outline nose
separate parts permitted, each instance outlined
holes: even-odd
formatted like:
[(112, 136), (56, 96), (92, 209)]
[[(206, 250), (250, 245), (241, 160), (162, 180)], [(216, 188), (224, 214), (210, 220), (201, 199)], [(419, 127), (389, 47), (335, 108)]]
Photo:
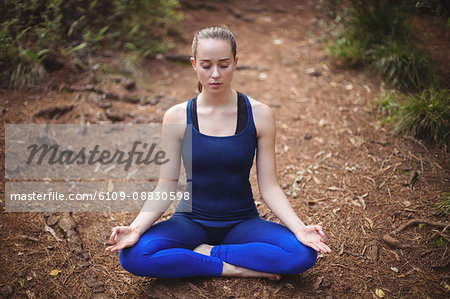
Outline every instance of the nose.
[(219, 71), (218, 66), (214, 66), (213, 69), (212, 78), (219, 78), (221, 75)]

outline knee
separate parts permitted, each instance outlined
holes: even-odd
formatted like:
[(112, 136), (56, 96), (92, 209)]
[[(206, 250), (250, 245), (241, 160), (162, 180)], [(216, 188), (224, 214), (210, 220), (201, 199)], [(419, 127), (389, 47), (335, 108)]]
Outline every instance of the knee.
[(302, 244), (299, 244), (299, 246), (289, 253), (285, 261), (285, 268), (283, 269), (285, 274), (298, 274), (303, 272), (311, 268), (315, 265), (317, 258), (317, 252), (313, 249)]
[(123, 269), (135, 275), (140, 276), (145, 276), (145, 275), (142, 268), (143, 264), (144, 264), (143, 261), (145, 257), (143, 253), (139, 251), (135, 250), (134, 251), (132, 247), (130, 248), (126, 248), (122, 249), (119, 253), (119, 260), (121, 265)]
[(158, 277), (158, 272), (152, 262), (153, 251), (145, 250), (137, 245), (132, 247), (125, 248), (120, 251), (119, 256), (120, 263), (123, 269), (137, 276)]

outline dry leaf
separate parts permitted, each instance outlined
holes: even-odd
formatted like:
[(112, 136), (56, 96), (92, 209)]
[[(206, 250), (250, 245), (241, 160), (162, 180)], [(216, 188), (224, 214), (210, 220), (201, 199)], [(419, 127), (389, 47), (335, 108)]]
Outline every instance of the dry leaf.
[(49, 273), (51, 276), (55, 276), (62, 272), (63, 271), (55, 269), (53, 270)]
[(383, 290), (378, 288), (375, 289), (375, 294), (380, 298), (386, 297), (385, 296), (385, 294)]
[(319, 185), (321, 184), (321, 181), (316, 177), (314, 176), (312, 177), (315, 183)]
[(369, 223), (369, 227), (372, 229), (373, 228), (373, 224), (374, 224), (372, 220), (370, 218), (363, 216), (364, 219)]
[(335, 186), (330, 186), (332, 187), (328, 187), (327, 190), (334, 191), (339, 191), (340, 189), (339, 188)]

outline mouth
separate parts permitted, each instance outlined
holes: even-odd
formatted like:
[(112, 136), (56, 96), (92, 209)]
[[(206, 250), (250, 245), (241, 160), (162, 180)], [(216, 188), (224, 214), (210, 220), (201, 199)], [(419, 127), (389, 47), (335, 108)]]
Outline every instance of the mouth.
[(209, 85), (214, 88), (217, 88), (221, 86), (223, 84), (221, 83), (216, 82), (214, 83), (210, 83)]

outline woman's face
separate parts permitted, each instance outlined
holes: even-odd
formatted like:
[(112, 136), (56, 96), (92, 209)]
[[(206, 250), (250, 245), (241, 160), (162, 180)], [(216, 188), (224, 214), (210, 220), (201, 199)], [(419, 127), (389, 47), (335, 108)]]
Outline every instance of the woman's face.
[(210, 93), (220, 93), (230, 88), (234, 72), (238, 58), (234, 59), (230, 43), (229, 41), (212, 39), (198, 39), (196, 59), (191, 58), (192, 65), (197, 74), (198, 79), (204, 90)]

